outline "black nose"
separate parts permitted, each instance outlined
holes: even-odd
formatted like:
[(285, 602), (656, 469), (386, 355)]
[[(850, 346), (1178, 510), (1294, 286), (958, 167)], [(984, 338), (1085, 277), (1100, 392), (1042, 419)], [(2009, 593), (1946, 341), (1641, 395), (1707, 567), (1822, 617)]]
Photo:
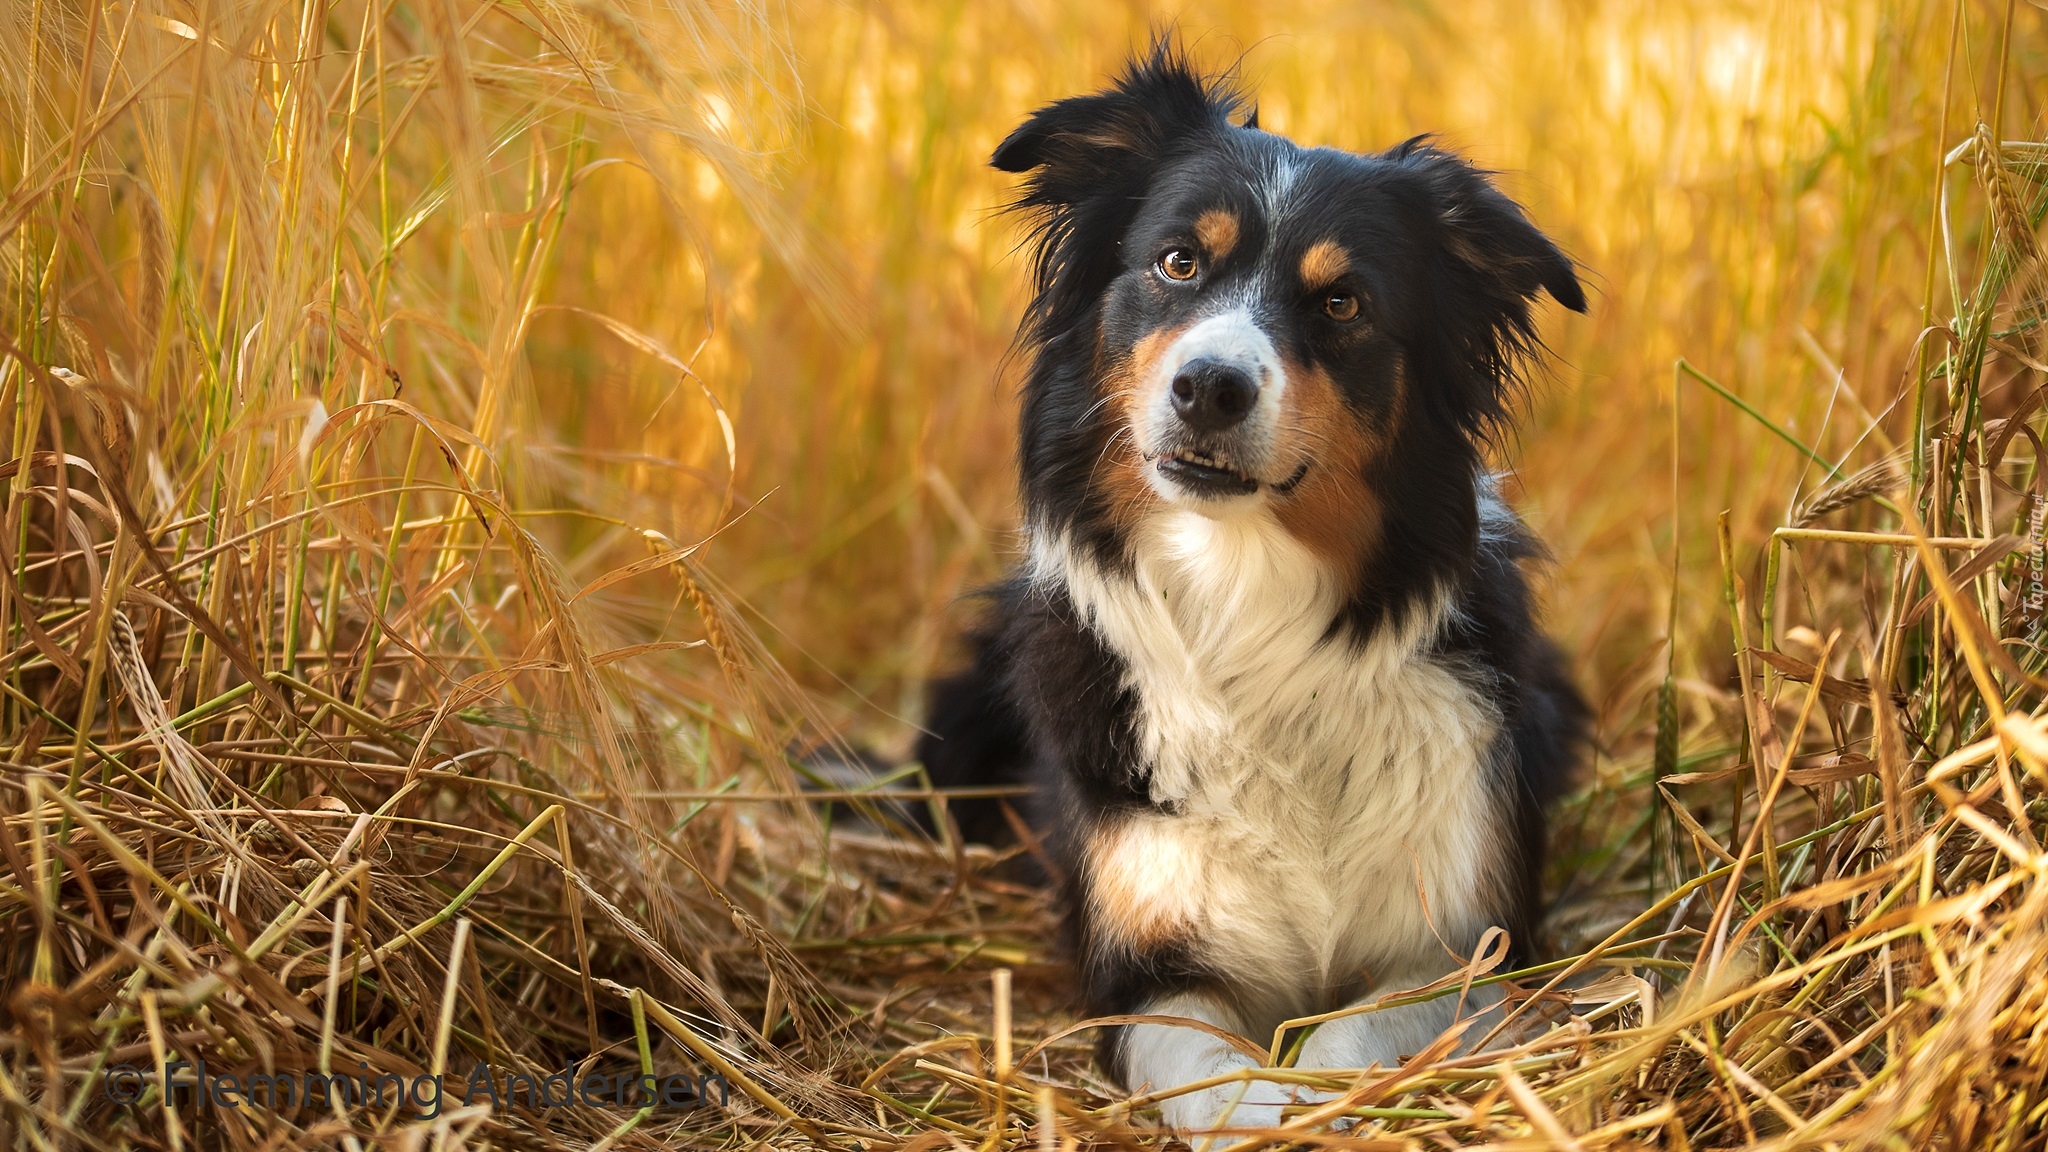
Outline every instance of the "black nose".
[(1249, 375), (1241, 369), (1215, 360), (1197, 359), (1182, 366), (1172, 382), (1172, 403), (1178, 417), (1193, 429), (1203, 432), (1223, 431), (1243, 421), (1256, 401), (1258, 388)]

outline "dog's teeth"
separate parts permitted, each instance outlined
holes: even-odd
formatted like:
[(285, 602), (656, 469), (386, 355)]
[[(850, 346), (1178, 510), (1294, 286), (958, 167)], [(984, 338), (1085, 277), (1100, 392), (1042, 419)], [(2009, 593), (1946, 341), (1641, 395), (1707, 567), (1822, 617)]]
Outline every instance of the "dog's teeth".
[(1228, 471), (1240, 479), (1247, 479), (1247, 474), (1230, 466), (1217, 456), (1189, 449), (1180, 449), (1173, 452), (1169, 458), (1175, 461), (1223, 471)]

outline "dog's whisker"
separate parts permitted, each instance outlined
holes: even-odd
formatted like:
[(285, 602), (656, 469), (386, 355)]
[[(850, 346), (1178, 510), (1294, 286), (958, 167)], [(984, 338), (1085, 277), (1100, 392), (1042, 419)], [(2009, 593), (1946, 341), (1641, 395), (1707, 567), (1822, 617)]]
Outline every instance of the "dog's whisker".
[(1086, 409), (1074, 422), (1073, 426), (1077, 429), (1083, 426), (1102, 408), (1113, 400), (1120, 397), (1136, 395), (1136, 388), (1121, 388), (1107, 393)]

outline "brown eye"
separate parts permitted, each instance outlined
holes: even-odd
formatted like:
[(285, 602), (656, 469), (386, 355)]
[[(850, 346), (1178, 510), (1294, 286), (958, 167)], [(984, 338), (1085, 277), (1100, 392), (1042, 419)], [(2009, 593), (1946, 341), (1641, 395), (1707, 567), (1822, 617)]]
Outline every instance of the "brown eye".
[(1171, 280), (1178, 281), (1185, 281), (1194, 277), (1197, 271), (1197, 261), (1193, 255), (1182, 249), (1172, 249), (1161, 256), (1158, 262), (1158, 267), (1162, 275)]
[(1351, 293), (1338, 291), (1327, 294), (1322, 305), (1324, 312), (1331, 318), (1340, 322), (1347, 322), (1356, 318), (1360, 310), (1358, 298)]

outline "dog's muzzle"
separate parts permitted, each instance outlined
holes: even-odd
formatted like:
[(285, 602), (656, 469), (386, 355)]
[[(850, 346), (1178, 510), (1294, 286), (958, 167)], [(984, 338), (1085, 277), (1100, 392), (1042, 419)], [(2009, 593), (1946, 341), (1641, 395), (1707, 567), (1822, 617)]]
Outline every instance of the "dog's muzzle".
[(1154, 471), (1153, 484), (1167, 499), (1227, 499), (1255, 494), (1263, 486), (1284, 492), (1298, 482), (1306, 467), (1292, 469), (1286, 477), (1275, 476), (1275, 436), (1285, 375), (1271, 340), (1247, 311), (1240, 309), (1207, 318), (1189, 328), (1169, 347), (1159, 366), (1165, 387), (1155, 387), (1142, 437)]

